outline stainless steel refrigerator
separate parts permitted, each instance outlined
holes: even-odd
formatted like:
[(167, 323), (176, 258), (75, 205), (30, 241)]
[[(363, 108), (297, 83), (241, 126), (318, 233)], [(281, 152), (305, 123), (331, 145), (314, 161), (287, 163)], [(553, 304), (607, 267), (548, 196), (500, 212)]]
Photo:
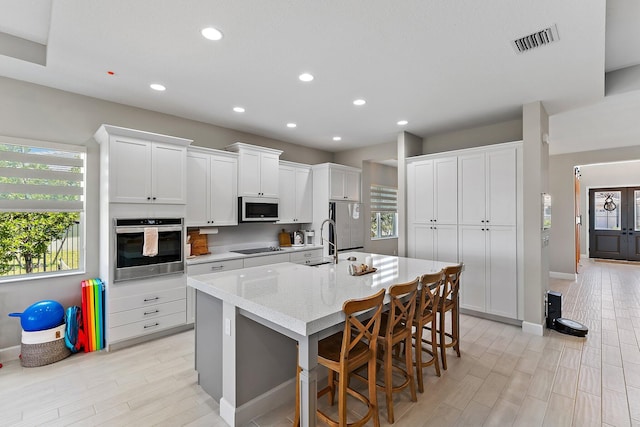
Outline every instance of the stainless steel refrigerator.
[[(353, 202), (343, 201), (329, 202), (329, 217), (336, 222), (337, 239), (332, 229), (330, 229), (329, 240), (337, 245), (338, 251), (362, 248), (364, 245), (364, 231), (365, 222), (363, 216), (362, 204)], [(333, 249), (330, 245), (329, 254), (333, 254)]]

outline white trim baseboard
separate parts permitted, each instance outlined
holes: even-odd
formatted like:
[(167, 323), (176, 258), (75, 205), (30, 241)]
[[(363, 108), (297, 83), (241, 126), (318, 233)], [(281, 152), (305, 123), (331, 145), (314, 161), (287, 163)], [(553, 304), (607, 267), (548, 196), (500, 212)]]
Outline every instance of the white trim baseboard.
[[(245, 425), (258, 416), (266, 413), (285, 402), (289, 401), (293, 403), (295, 400), (296, 377), (287, 381), (267, 392), (257, 397), (235, 409), (235, 425)], [(223, 399), (220, 400), (222, 404)], [(219, 407), (222, 409), (222, 405)]]
[(573, 281), (577, 280), (577, 274), (575, 273), (568, 273), (554, 272), (550, 271), (549, 273), (549, 277), (555, 279), (573, 280)]
[(543, 325), (524, 321), (522, 323), (522, 328), (523, 332), (539, 336), (543, 336), (544, 332), (544, 328)]
[(18, 346), (8, 347), (9, 348), (0, 349), (0, 362), (6, 362), (14, 360), (18, 360), (21, 353), (21, 347), (19, 344)]

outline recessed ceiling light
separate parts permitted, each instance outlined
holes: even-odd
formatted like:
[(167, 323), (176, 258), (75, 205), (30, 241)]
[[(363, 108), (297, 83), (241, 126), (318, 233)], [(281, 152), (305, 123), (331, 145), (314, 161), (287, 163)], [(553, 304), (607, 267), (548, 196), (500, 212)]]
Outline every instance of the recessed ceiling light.
[(201, 33), (203, 37), (204, 37), (210, 40), (217, 41), (222, 39), (223, 37), (222, 33), (218, 30), (212, 27), (209, 27), (202, 29)]
[(311, 82), (313, 79), (314, 81), (314, 76), (308, 73), (304, 73), (299, 75), (299, 80), (303, 81), (304, 82)]
[(245, 108), (237, 106), (233, 108), (233, 111), (239, 113), (243, 113), (245, 112)]
[(366, 101), (363, 99), (357, 99), (353, 101), (353, 104), (357, 106), (361, 106), (366, 104)]
[(164, 85), (156, 83), (152, 83), (154, 84), (150, 84), (150, 88), (157, 91), (165, 91), (166, 89), (166, 87)]
[(297, 124), (295, 123), (287, 123), (286, 127), (287, 126), (289, 128), (293, 128), (297, 127)]
[(339, 136), (334, 136), (333, 139), (333, 141), (341, 141), (342, 138)]
[(401, 120), (397, 122), (397, 125), (403, 126), (408, 124), (408, 121), (406, 120)]

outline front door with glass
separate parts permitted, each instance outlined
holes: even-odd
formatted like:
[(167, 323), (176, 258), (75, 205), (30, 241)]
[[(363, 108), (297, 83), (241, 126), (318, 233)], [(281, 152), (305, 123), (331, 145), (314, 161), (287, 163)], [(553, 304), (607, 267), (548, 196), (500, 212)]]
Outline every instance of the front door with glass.
[(619, 187), (617, 188), (593, 189), (589, 190), (589, 213), (590, 217), (589, 232), (589, 257), (594, 258), (625, 260), (640, 260), (640, 187)]

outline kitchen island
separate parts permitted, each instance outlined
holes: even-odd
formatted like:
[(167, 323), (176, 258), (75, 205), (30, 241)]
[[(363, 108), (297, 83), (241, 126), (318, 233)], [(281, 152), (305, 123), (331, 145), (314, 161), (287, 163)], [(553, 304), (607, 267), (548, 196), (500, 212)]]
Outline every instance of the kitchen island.
[[(326, 264), (314, 267), (287, 262), (222, 272), (189, 276), (188, 285), (196, 289), (196, 368), (201, 386), (220, 404), (220, 415), (231, 426), (244, 425), (253, 418), (293, 398), (295, 391), (296, 358), (299, 353), (301, 397), (301, 425), (316, 426), (317, 357), (318, 340), (340, 329), (344, 321), (342, 306), (344, 301), (368, 296), (397, 283), (408, 282), (423, 274), (439, 271), (452, 263), (355, 252), (340, 254), (339, 264)], [(349, 276), (347, 257), (356, 257), (356, 264), (362, 263), (370, 255), (377, 272), (361, 276)]]

